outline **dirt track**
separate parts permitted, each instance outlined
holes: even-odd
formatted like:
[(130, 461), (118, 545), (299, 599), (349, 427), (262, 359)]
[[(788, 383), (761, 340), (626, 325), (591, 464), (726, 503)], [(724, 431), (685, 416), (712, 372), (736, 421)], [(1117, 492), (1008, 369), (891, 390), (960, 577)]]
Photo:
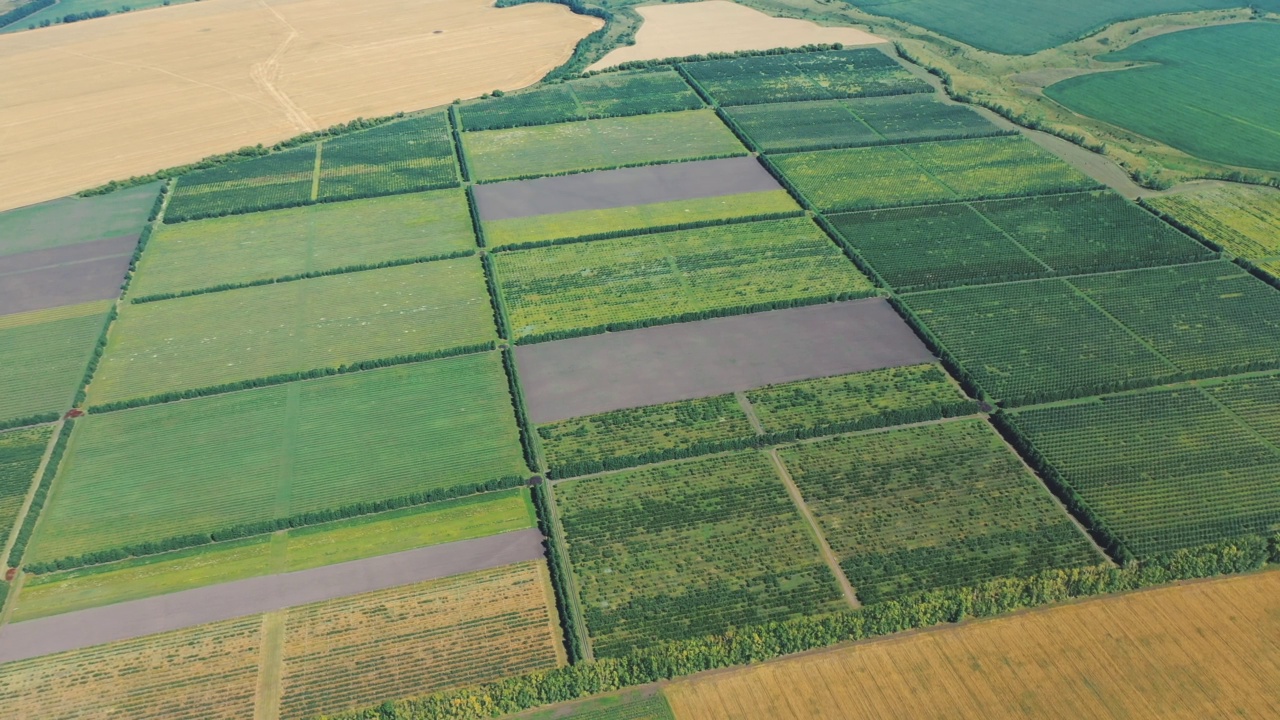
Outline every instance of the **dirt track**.
[(676, 324), (516, 347), (516, 358), (530, 417), (537, 424), (620, 409), (709, 396), (755, 388), (770, 384), (931, 361), (934, 357), (884, 299), (868, 299)]
[(0, 629), (0, 663), (19, 660), (218, 621), (444, 577), (543, 557), (542, 534), (533, 528), (488, 537), (445, 544), (285, 574), (258, 577), (8, 625)]

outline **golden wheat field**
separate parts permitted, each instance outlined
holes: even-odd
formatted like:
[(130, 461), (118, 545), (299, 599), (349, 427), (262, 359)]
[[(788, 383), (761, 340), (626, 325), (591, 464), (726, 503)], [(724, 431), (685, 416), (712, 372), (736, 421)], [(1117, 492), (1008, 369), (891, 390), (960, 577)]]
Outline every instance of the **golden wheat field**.
[(499, 10), (486, 0), (207, 0), (1, 36), (0, 40), (0, 204), (2, 210), (59, 197), (111, 180), (156, 170), (247, 145), (272, 142), (351, 119), (424, 108), (498, 89), (508, 90), (529, 85), (569, 57), (578, 40), (601, 25), (598, 19), (575, 15), (562, 5), (537, 3)]
[(779, 720), (789, 718), (1150, 718), (1198, 720), (1211, 717), (1280, 718), (1280, 572), (1272, 572), (1157, 589), (855, 645), (791, 659), (679, 681), (665, 688), (678, 720)]

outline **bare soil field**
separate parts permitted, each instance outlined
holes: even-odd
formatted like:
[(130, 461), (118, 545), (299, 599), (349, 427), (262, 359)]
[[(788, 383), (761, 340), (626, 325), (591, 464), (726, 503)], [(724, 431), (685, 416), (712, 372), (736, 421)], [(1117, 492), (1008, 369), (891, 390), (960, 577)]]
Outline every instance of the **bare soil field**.
[(114, 299), (118, 294), (139, 236), (131, 235), (0, 257), (0, 315), (71, 305), (96, 300)]
[(569, 57), (578, 40), (601, 25), (598, 19), (574, 15), (564, 6), (540, 3), (499, 10), (484, 0), (209, 0), (0, 36), (0, 98), (0, 211), (55, 198), (113, 179), (146, 173), (246, 145), (269, 143), (360, 116), (371, 117), (438, 105), (498, 88), (506, 90), (527, 86)]
[(584, 210), (598, 210), (653, 203), (777, 190), (781, 187), (756, 159), (748, 156), (714, 160), (666, 164), (479, 185), (475, 186), (475, 198), (483, 220), (499, 220)]
[(654, 327), (516, 347), (516, 358), (531, 422), (539, 424), (620, 409), (718, 395), (772, 384), (933, 361), (933, 356), (884, 299), (873, 298)]
[(530, 529), (428, 547), (283, 574), (263, 576), (6, 625), (0, 631), (0, 663), (20, 660), (296, 606), (384, 589), (462, 573), (543, 558), (542, 535), (538, 530)]
[(860, 29), (848, 27), (823, 27), (809, 21), (773, 17), (754, 9), (725, 0), (708, 0), (702, 2), (640, 7), (635, 10), (645, 19), (637, 33), (635, 45), (615, 49), (587, 69), (600, 70), (629, 61), (656, 59), (709, 53), (767, 49), (815, 44), (842, 43), (847, 46), (872, 45), (888, 41)]
[(863, 643), (747, 668), (712, 673), (671, 684), (666, 691), (676, 716), (682, 720), (769, 720), (865, 717), (902, 718), (1162, 718), (1171, 720), (1216, 717), (1280, 717), (1280, 572), (1269, 572), (1156, 589)]

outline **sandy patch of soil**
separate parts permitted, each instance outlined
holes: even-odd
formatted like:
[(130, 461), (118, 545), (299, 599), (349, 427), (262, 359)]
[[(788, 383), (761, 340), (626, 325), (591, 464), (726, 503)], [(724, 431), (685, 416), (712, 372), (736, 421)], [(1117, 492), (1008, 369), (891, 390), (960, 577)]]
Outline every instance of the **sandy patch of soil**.
[(0, 37), (0, 180), (0, 210), (47, 200), (113, 179), (146, 173), (258, 142), (268, 143), (361, 116), (369, 117), (433, 106), (498, 88), (508, 90), (529, 85), (569, 57), (578, 40), (601, 25), (598, 19), (574, 15), (564, 6), (540, 3), (499, 10), (486, 0), (208, 0)]
[(627, 61), (655, 59), (718, 52), (731, 52), (743, 50), (760, 50), (809, 44), (842, 43), (847, 46), (885, 43), (885, 39), (852, 27), (824, 27), (808, 21), (772, 17), (761, 12), (726, 0), (710, 0), (703, 2), (669, 5), (659, 5), (636, 8), (645, 21), (636, 34), (636, 45), (616, 49), (591, 66), (590, 70), (604, 69)]

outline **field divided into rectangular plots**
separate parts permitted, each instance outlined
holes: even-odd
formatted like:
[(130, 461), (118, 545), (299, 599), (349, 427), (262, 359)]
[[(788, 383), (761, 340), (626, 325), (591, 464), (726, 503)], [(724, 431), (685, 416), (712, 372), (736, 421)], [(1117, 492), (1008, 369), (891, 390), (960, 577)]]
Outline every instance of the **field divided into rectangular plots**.
[(493, 254), (493, 265), (513, 340), (528, 342), (599, 332), (627, 324), (656, 323), (729, 313), (756, 306), (805, 304), (872, 295), (875, 288), (810, 219), (796, 218), (719, 226)]
[(431, 114), (390, 123), (379, 127), (324, 141), (321, 147), (316, 200), (321, 202), (443, 188), (455, 187), (460, 183), (448, 120), (443, 112)]
[(699, 637), (737, 627), (800, 616), (813, 616), (847, 607), (809, 529), (765, 455), (750, 450), (738, 454), (672, 464), (589, 479), (563, 481), (553, 486), (595, 656), (611, 657), (667, 640)]
[(458, 108), (462, 129), (469, 131), (500, 129), (557, 123), (576, 120), (648, 114), (703, 108), (701, 99), (676, 71), (668, 67), (648, 70), (607, 73), (522, 92), (493, 97), (462, 104)]
[(1045, 569), (1094, 565), (1104, 559), (993, 429), (982, 419), (963, 419), (944, 423), (840, 438), (782, 448), (780, 454), (862, 602), (873, 603), (936, 588), (973, 585), (995, 577), (1030, 575)]
[(86, 417), (74, 434), (29, 556), (31, 561), (50, 561), (73, 555), (225, 529), (232, 526), (435, 491), (470, 490), (471, 484), (502, 480), (517, 484), (526, 471), (502, 362), (496, 353), (482, 353)]
[(123, 307), (90, 390), (90, 401), (96, 405), (347, 364), (368, 360), (434, 352), (486, 343), (497, 339), (492, 310), (479, 259), (467, 257), (206, 294)]
[(912, 76), (894, 60), (884, 53), (872, 48), (835, 51), (771, 55), (682, 63), (681, 67), (720, 105), (745, 105), (791, 101), (906, 94), (932, 92), (927, 83)]
[[(1103, 397), (1097, 400), (1014, 412), (1008, 416), (1051, 482), (1058, 482), (1095, 531), (1106, 536), (1125, 554), (1144, 558), (1185, 547), (1227, 540), (1247, 534), (1265, 534), (1280, 527), (1280, 488), (1274, 480), (1280, 472), (1280, 448), (1253, 433), (1275, 434), (1265, 421), (1251, 431), (1248, 397), (1256, 381), (1228, 381), (1205, 392), (1193, 386)], [(1274, 388), (1255, 397), (1275, 400)], [(1240, 408), (1239, 415), (1228, 411), (1223, 406)]]
[(101, 334), (111, 307), (111, 301), (100, 301), (0, 317), (0, 422), (37, 415), (58, 415), (70, 407), (96, 342)]
[(311, 201), (318, 145), (307, 145), (258, 158), (232, 162), (219, 166), (186, 174), (179, 179), (166, 208), (165, 217), (167, 223), (303, 205)]
[(0, 433), (0, 546), (7, 542), (43, 457), (53, 433), (53, 425), (14, 430)]
[(694, 110), (623, 118), (612, 118), (520, 128), (462, 133), (463, 150), (474, 181), (481, 182), (517, 178), (547, 176), (573, 172), (694, 159), (746, 155), (747, 150), (711, 110)]
[(438, 256), (470, 250), (476, 246), (465, 194), (460, 190), (450, 189), (288, 209), (162, 226), (151, 237), (129, 291), (134, 298), (210, 288), (226, 284), (238, 284), (392, 261)]

